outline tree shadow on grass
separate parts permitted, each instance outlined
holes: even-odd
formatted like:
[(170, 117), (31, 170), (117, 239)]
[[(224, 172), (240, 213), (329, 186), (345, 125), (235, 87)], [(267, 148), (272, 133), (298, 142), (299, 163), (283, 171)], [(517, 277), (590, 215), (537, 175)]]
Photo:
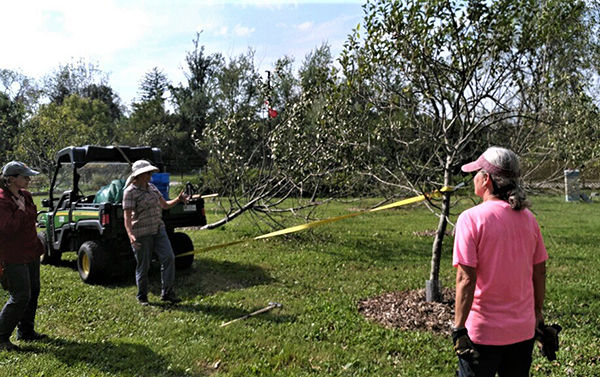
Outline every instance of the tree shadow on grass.
[[(135, 284), (135, 259), (129, 259), (131, 260), (121, 261), (113, 263), (109, 266), (108, 274), (99, 281), (94, 283), (95, 284), (111, 287), (126, 287)], [(48, 266), (51, 268), (62, 268), (72, 270), (74, 274), (78, 274), (77, 259), (61, 259), (61, 260)]]
[(66, 365), (76, 367), (81, 363), (81, 369), (93, 374), (95, 370), (116, 375), (146, 376), (154, 377), (187, 375), (186, 371), (172, 367), (168, 369), (170, 361), (144, 345), (125, 342), (89, 342), (83, 341), (79, 342), (63, 339), (53, 339), (46, 341), (44, 346), (32, 343), (22, 347), (22, 352), (47, 353), (53, 353), (55, 357)]
[[(187, 299), (199, 296), (209, 296), (219, 292), (243, 289), (257, 285), (270, 284), (274, 280), (265, 269), (256, 265), (221, 261), (205, 258), (197, 258), (191, 268), (176, 271), (175, 290), (182, 299)], [(161, 296), (161, 274), (159, 265), (153, 263), (149, 272), (149, 292), (156, 296)], [(106, 288), (119, 288), (131, 286), (135, 286), (135, 273), (133, 271), (126, 275), (119, 275), (108, 283), (102, 283)], [(155, 306), (168, 307), (172, 306), (166, 303), (162, 303)]]
[[(253, 286), (269, 284), (275, 281), (265, 269), (256, 265), (222, 261), (206, 258), (197, 258), (192, 268), (177, 272), (176, 287), (178, 295), (185, 300), (200, 296), (210, 296), (220, 292), (245, 289)], [(201, 303), (189, 303), (185, 301), (176, 305), (164, 303), (151, 303), (150, 305), (161, 307), (167, 309), (180, 310), (190, 312), (201, 312), (215, 317), (225, 322), (248, 314), (261, 308), (252, 308), (248, 310), (233, 307), (216, 305), (208, 305)], [(275, 309), (256, 317), (273, 322), (295, 322), (295, 316), (283, 315), (279, 314), (280, 309)], [(154, 279), (151, 275), (150, 291), (156, 295), (160, 295), (160, 271), (156, 270)], [(268, 304), (268, 298), (266, 298), (264, 305)]]
[(183, 297), (195, 297), (199, 295), (206, 296), (214, 295), (215, 293), (242, 289), (254, 286), (268, 284), (272, 283), (274, 280), (266, 270), (259, 266), (251, 264), (236, 263), (205, 258), (197, 258), (192, 268), (187, 270), (177, 271), (176, 276), (177, 291)]
[[(431, 242), (420, 240), (412, 240), (410, 244), (406, 244), (401, 242), (394, 243), (390, 242), (382, 243), (378, 243), (374, 241), (362, 240), (350, 240), (343, 241), (334, 246), (326, 248), (325, 253), (334, 257), (338, 260), (359, 263), (363, 263), (368, 266), (377, 263), (389, 265), (395, 263), (403, 263), (409, 261), (421, 261), (425, 257), (430, 257), (431, 253)], [(341, 247), (344, 250), (340, 251)]]
[[(423, 256), (430, 256), (433, 239), (433, 236), (418, 236), (412, 233), (402, 236), (402, 231), (399, 229), (397, 238), (385, 237), (379, 240), (376, 235), (369, 236), (365, 235), (355, 235), (351, 237), (339, 237), (335, 235), (325, 234), (314, 234), (307, 236), (306, 242), (315, 245), (315, 249), (317, 248), (322, 249), (322, 253), (329, 255), (340, 261), (346, 261), (358, 263), (364, 263), (369, 265), (375, 262), (384, 264), (397, 263), (408, 261), (418, 261), (422, 260)], [(452, 237), (448, 236), (444, 241), (450, 244), (452, 243)]]
[[(175, 283), (178, 294), (183, 297), (194, 297), (199, 295), (206, 296), (221, 292), (246, 288), (258, 285), (268, 284), (274, 281), (267, 271), (261, 267), (256, 265), (223, 261), (206, 258), (196, 258), (191, 268), (176, 271), (176, 279)], [(99, 284), (108, 288), (119, 288), (135, 286), (135, 265), (128, 264), (120, 266), (114, 266), (114, 273)], [(153, 294), (160, 295), (161, 283), (160, 266), (157, 262), (153, 262), (149, 272), (150, 290)], [(66, 260), (59, 263), (57, 267), (70, 268), (77, 274), (77, 266), (76, 261), (70, 261)]]

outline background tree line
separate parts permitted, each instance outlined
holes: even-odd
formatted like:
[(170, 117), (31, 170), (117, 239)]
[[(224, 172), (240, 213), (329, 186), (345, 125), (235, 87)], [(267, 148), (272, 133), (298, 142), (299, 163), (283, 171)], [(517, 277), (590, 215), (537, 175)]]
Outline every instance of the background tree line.
[[(219, 226), (248, 210), (268, 226), (281, 226), (281, 211), (313, 206), (318, 199), (375, 194), (386, 199), (453, 185), (461, 180), (459, 167), (490, 145), (503, 145), (521, 154), (529, 182), (562, 178), (562, 169), (583, 166), (596, 177), (599, 156), (598, 81), (598, 2), (577, 0), (403, 0), (368, 0), (364, 6), (364, 20), (348, 37), (342, 54), (335, 62), (328, 45), (321, 45), (305, 56), (295, 71), (293, 57), (282, 56), (266, 76), (256, 69), (253, 51), (234, 57), (205, 53), (198, 34), (186, 57), (185, 82), (174, 86), (158, 66), (141, 77), (139, 98), (127, 110), (99, 68), (82, 62), (65, 64), (39, 82), (17, 72), (0, 69), (0, 136), (2, 160), (22, 159), (48, 173), (56, 151), (68, 145), (100, 144), (151, 145), (162, 149), (170, 172), (201, 171), (198, 181), (206, 191), (221, 193), (227, 216), (211, 226)], [(449, 194), (439, 203), (430, 206), (440, 219), (433, 247), (431, 281), (436, 281), (441, 245), (451, 205)], [(276, 118), (268, 115), (266, 103), (278, 112)], [(288, 198), (304, 198), (310, 200), (284, 201)]]
[[(83, 61), (64, 64), (38, 82), (14, 70), (0, 69), (0, 136), (2, 160), (11, 158), (36, 159), (30, 163), (45, 167), (58, 149), (71, 144), (104, 144), (153, 145), (162, 148), (171, 172), (218, 166), (232, 170), (232, 179), (244, 179), (239, 169), (276, 164), (305, 194), (362, 193), (375, 182), (378, 190), (420, 190), (419, 183), (428, 179), (441, 183), (447, 155), (453, 155), (450, 172), (484, 145), (500, 144), (515, 148), (534, 168), (547, 161), (545, 175), (596, 160), (597, 115), (597, 2), (509, 0), (489, 4), (484, 1), (368, 1), (364, 6), (364, 23), (351, 32), (341, 57), (335, 62), (327, 44), (314, 48), (294, 70), (294, 57), (281, 57), (270, 71), (270, 81), (256, 68), (253, 51), (230, 59), (218, 54), (206, 55), (198, 35), (186, 57), (185, 82), (174, 86), (158, 66), (141, 76), (138, 98), (127, 108), (110, 86), (108, 76), (98, 67)], [(274, 119), (267, 116), (265, 101), (279, 113)], [(216, 181), (210, 183), (217, 189), (236, 184)]]

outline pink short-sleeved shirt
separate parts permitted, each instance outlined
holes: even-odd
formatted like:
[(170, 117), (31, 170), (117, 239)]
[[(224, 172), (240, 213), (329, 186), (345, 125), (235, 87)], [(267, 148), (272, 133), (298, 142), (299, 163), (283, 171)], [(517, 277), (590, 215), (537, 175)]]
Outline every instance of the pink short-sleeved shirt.
[(477, 278), (473, 303), (466, 322), (469, 335), (474, 343), (487, 345), (507, 345), (534, 338), (535, 318), (533, 281), (533, 266), (546, 260), (548, 256), (536, 219), (529, 210), (514, 211), (506, 201), (490, 200), (465, 211), (459, 216), (455, 231), (453, 266), (463, 265), (476, 268)]

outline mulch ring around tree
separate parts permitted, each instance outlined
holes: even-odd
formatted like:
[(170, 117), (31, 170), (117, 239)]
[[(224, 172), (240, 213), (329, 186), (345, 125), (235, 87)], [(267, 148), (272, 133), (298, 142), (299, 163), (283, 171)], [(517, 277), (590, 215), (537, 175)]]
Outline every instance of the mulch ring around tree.
[(386, 293), (376, 297), (364, 300), (359, 302), (358, 307), (359, 312), (369, 320), (380, 324), (388, 328), (396, 328), (404, 330), (417, 330), (448, 334), (451, 330), (454, 319), (454, 290), (449, 288), (442, 289), (442, 302), (426, 302), (425, 290), (417, 290)]

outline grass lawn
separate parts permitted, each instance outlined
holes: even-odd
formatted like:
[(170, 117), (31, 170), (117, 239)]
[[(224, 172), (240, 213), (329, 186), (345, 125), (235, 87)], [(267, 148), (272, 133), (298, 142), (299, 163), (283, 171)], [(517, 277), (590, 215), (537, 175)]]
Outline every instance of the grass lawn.
[[(356, 217), (293, 235), (248, 243), (197, 255), (192, 269), (177, 274), (178, 293), (185, 300), (178, 306), (166, 306), (159, 303), (159, 271), (152, 270), (151, 305), (145, 308), (136, 303), (134, 277), (125, 277), (112, 285), (94, 286), (81, 283), (76, 269), (74, 252), (65, 254), (61, 266), (41, 266), (42, 289), (37, 318), (37, 330), (52, 337), (48, 342), (21, 344), (26, 351), (18, 353), (0, 353), (0, 376), (418, 376), (453, 376), (456, 362), (449, 337), (422, 332), (387, 329), (365, 320), (356, 310), (359, 300), (395, 290), (422, 289), (429, 275), (431, 238), (412, 234), (436, 228), (437, 220), (422, 204)], [(533, 197), (534, 208), (549, 250), (546, 321), (563, 325), (558, 361), (550, 364), (535, 349), (532, 376), (600, 376), (600, 263), (597, 256), (600, 225), (599, 204), (564, 203), (562, 197)], [(188, 231), (197, 248), (261, 234), (247, 215), (221, 228), (210, 231)], [(321, 218), (344, 214), (372, 203), (350, 201), (328, 205), (318, 211)], [(453, 287), (455, 270), (451, 267), (451, 237), (445, 240), (441, 279), (445, 286)], [(220, 324), (267, 305), (271, 301), (282, 303), (284, 307), (222, 328)], [(209, 203), (207, 210), (209, 223), (221, 218), (215, 206)], [(463, 197), (453, 216), (474, 203)], [(0, 305), (8, 298), (6, 292), (0, 291)]]

